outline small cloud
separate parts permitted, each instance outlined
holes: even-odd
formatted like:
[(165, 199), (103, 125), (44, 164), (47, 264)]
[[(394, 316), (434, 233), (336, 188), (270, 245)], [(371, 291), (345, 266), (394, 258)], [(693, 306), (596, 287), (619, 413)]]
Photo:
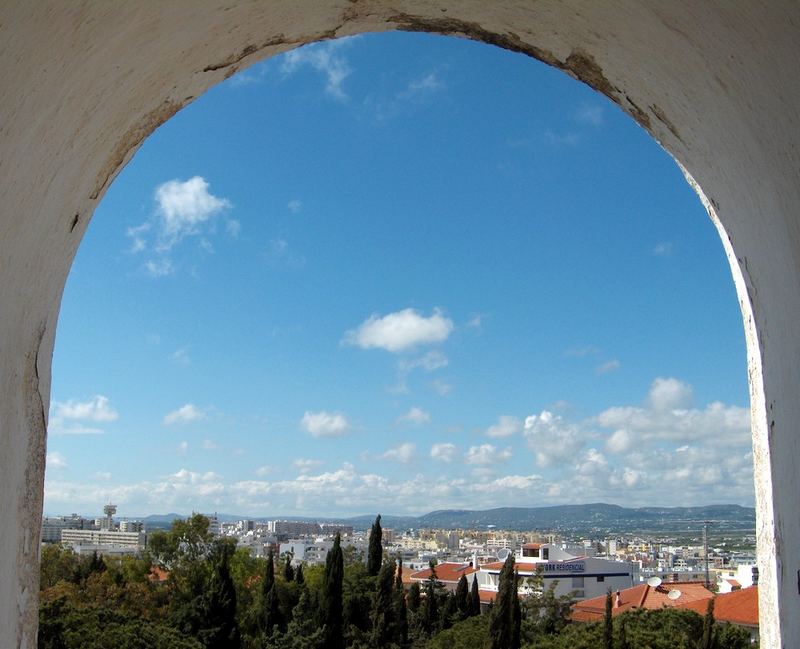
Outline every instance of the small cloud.
[(179, 424), (183, 424), (204, 419), (207, 415), (192, 404), (186, 404), (175, 410), (168, 413), (163, 420), (163, 424), (168, 425)]
[(612, 359), (605, 362), (598, 366), (595, 370), (596, 374), (601, 375), (611, 373), (616, 371), (620, 369), (621, 365), (620, 361), (616, 359)]
[(147, 249), (147, 244), (145, 236), (151, 227), (151, 223), (144, 223), (137, 226), (127, 228), (125, 235), (131, 239), (131, 245), (130, 252), (135, 253), (141, 252)]
[(184, 441), (180, 442), (177, 448), (177, 452), (181, 455), (185, 455), (188, 451), (189, 447), (189, 445), (187, 441)]
[(298, 469), (300, 473), (305, 474), (310, 472), (325, 463), (321, 460), (310, 459), (304, 458), (299, 458), (293, 461), (293, 466)]
[(296, 214), (300, 212), (302, 208), (302, 201), (298, 199), (292, 199), (287, 203), (287, 208), (292, 214)]
[(112, 476), (113, 475), (109, 472), (105, 471), (98, 471), (94, 473), (94, 475), (95, 479), (107, 481), (111, 480)]
[(216, 443), (209, 439), (204, 439), (201, 445), (202, 450), (211, 451), (218, 449), (218, 447)]
[(188, 349), (184, 347), (177, 350), (171, 354), (170, 359), (174, 362), (178, 364), (186, 366), (191, 364), (191, 360), (188, 354)]
[(398, 368), (402, 373), (407, 373), (416, 368), (421, 368), (428, 372), (431, 372), (441, 368), (446, 367), (449, 363), (447, 356), (439, 350), (431, 350), (422, 356), (414, 359), (403, 359), (398, 362)]
[(522, 430), (522, 421), (516, 417), (508, 415), (501, 415), (496, 423), (486, 429), (485, 434), (489, 437), (498, 438), (507, 437), (516, 434)]
[(600, 126), (604, 120), (604, 115), (603, 106), (598, 104), (584, 104), (575, 112), (575, 118), (580, 122), (594, 126)]
[(282, 239), (274, 239), (269, 242), (266, 252), (266, 259), (273, 265), (283, 265), (296, 268), (301, 267), (305, 264), (305, 259), (301, 256), (296, 255), (286, 240)]
[(431, 417), (429, 413), (417, 407), (412, 407), (409, 411), (397, 419), (397, 423), (409, 423), (417, 426), (431, 422)]
[(275, 467), (271, 465), (264, 465), (259, 467), (255, 470), (255, 474), (260, 477), (264, 477), (270, 475), (275, 472)]
[(46, 454), (46, 464), (48, 468), (53, 469), (62, 469), (67, 467), (67, 463), (64, 457), (58, 452), (52, 452)]
[(350, 425), (343, 413), (322, 411), (316, 412), (305, 411), (300, 423), (302, 428), (311, 434), (314, 438), (327, 437), (336, 437), (344, 435), (349, 429)]
[(403, 443), (388, 450), (380, 456), (380, 459), (396, 461), (406, 464), (412, 461), (415, 453), (415, 444), (408, 442), (410, 443)]
[(209, 191), (210, 184), (201, 176), (195, 176), (185, 181), (175, 180), (168, 181), (156, 187), (155, 196), (157, 204), (157, 212), (160, 217), (157, 250), (166, 252), (187, 236), (198, 234), (202, 226), (219, 212), (232, 206), (229, 200), (212, 195)]
[(631, 433), (625, 429), (619, 429), (612, 434), (606, 442), (605, 447), (610, 453), (621, 454), (627, 452), (633, 445), (635, 440)]
[(449, 463), (455, 460), (457, 455), (457, 447), (451, 443), (437, 443), (432, 445), (430, 452), (430, 457), (435, 460), (447, 463)]
[(659, 377), (654, 380), (651, 386), (647, 399), (648, 404), (656, 411), (663, 411), (689, 408), (692, 404), (693, 398), (692, 390), (691, 386), (675, 378), (667, 378)]
[(398, 93), (397, 98), (401, 100), (411, 100), (420, 99), (438, 90), (442, 85), (435, 70), (419, 78), (411, 80), (403, 91)]
[(227, 235), (231, 238), (238, 238), (241, 232), (241, 224), (239, 220), (233, 219), (228, 219), (225, 224), (225, 228)]
[(144, 264), (144, 268), (148, 275), (153, 278), (158, 278), (170, 275), (174, 272), (174, 267), (170, 259), (166, 258), (160, 258), (162, 259), (149, 260)]
[(580, 142), (580, 138), (577, 134), (573, 133), (557, 134), (549, 130), (544, 133), (545, 139), (550, 145), (560, 147), (566, 146), (571, 147), (577, 146)]
[(467, 323), (466, 326), (468, 328), (480, 330), (482, 327), (482, 314), (474, 314)]
[(660, 242), (655, 246), (653, 250), (653, 254), (664, 257), (671, 255), (673, 251), (673, 247), (671, 242)]
[(511, 458), (511, 448), (500, 450), (490, 444), (482, 444), (484, 445), (470, 447), (465, 456), (465, 460), (467, 464), (484, 465), (488, 465), (495, 464), (506, 461)]
[(346, 101), (348, 97), (343, 87), (344, 80), (351, 74), (351, 69), (346, 58), (342, 53), (343, 48), (351, 41), (353, 37), (314, 43), (299, 47), (284, 54), (282, 64), (282, 71), (287, 76), (292, 74), (301, 67), (308, 66), (322, 73), (326, 79), (326, 92), (339, 101)]
[(436, 379), (430, 383), (432, 389), (436, 392), (441, 396), (447, 396), (452, 390), (452, 386), (446, 382), (439, 379)]
[(110, 405), (109, 399), (102, 395), (97, 395), (88, 401), (82, 402), (71, 400), (64, 402), (54, 402), (51, 409), (55, 417), (62, 419), (91, 421), (96, 422), (109, 422), (117, 420), (119, 417), (118, 413)]
[(428, 317), (423, 316), (414, 309), (409, 308), (382, 316), (374, 314), (356, 329), (347, 331), (343, 339), (343, 343), (358, 346), (364, 349), (380, 348), (392, 352), (400, 352), (425, 344), (433, 344), (445, 341), (454, 329), (453, 321), (443, 316), (439, 309), (435, 309), (432, 315)]

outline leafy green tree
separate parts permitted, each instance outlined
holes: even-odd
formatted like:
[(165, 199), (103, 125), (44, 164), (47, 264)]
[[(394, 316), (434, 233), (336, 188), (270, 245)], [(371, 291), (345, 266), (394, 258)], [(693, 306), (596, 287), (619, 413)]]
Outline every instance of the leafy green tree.
[(343, 618), (342, 614), (343, 598), (342, 592), (344, 573), (344, 561), (341, 546), (341, 538), (337, 533), (333, 546), (327, 556), (320, 600), (319, 612), (320, 616), (319, 625), (324, 627), (322, 649), (342, 649), (344, 645), (343, 640)]
[(514, 555), (509, 555), (506, 560), (500, 573), (498, 590), (489, 625), (490, 649), (520, 649), (520, 626), (521, 618), (517, 593), (517, 576), (514, 570)]
[(371, 528), (369, 540), (367, 563), (367, 573), (371, 576), (377, 576), (381, 568), (383, 558), (382, 537), (381, 518), (380, 513), (376, 518)]
[(488, 616), (472, 616), (437, 634), (425, 645), (426, 649), (482, 649), (488, 643)]
[(457, 585), (454, 598), (460, 619), (464, 619), (469, 616), (470, 603), (469, 598), (469, 588), (466, 576), (462, 574)]

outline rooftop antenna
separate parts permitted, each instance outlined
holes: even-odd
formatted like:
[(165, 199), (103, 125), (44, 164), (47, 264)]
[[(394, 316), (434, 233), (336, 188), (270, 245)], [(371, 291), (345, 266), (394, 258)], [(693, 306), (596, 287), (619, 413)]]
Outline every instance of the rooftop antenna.
[(657, 588), (661, 585), (662, 581), (662, 579), (656, 576), (653, 576), (648, 579), (646, 584), (652, 588)]
[(675, 589), (671, 589), (673, 590), (670, 590), (667, 596), (670, 600), (676, 600), (681, 597), (682, 594), (680, 590)]

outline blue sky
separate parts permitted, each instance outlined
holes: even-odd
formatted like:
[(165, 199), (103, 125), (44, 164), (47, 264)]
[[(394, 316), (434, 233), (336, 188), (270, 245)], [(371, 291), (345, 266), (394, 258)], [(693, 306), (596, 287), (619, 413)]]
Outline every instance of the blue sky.
[(118, 503), (121, 515), (200, 510), (255, 515), (339, 515), (605, 501), (632, 505), (753, 504), (744, 336), (736, 297), (718, 234), (675, 164), (644, 131), (604, 98), (563, 74), (521, 55), (453, 38), (398, 33), (358, 37), (308, 46), (250, 68), (209, 91), (156, 131), (115, 181), (94, 216), (67, 282), (56, 341), (44, 511), (96, 513), (108, 498)]

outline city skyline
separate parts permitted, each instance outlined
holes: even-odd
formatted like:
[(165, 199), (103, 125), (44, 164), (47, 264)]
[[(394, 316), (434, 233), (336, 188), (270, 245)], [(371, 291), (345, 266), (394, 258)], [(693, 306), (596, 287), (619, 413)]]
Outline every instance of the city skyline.
[(452, 507), (480, 508), (605, 501), (659, 505), (753, 502), (744, 337), (732, 282), (717, 234), (676, 165), (643, 131), (604, 98), (536, 61), (479, 44), (427, 35), (391, 34), (332, 41), (296, 50), (237, 74), (182, 111), (148, 139), (99, 206), (66, 285), (55, 353), (44, 511), (64, 513), (110, 499), (136, 515), (196, 510), (271, 515), (350, 515), (382, 510), (402, 515)]

